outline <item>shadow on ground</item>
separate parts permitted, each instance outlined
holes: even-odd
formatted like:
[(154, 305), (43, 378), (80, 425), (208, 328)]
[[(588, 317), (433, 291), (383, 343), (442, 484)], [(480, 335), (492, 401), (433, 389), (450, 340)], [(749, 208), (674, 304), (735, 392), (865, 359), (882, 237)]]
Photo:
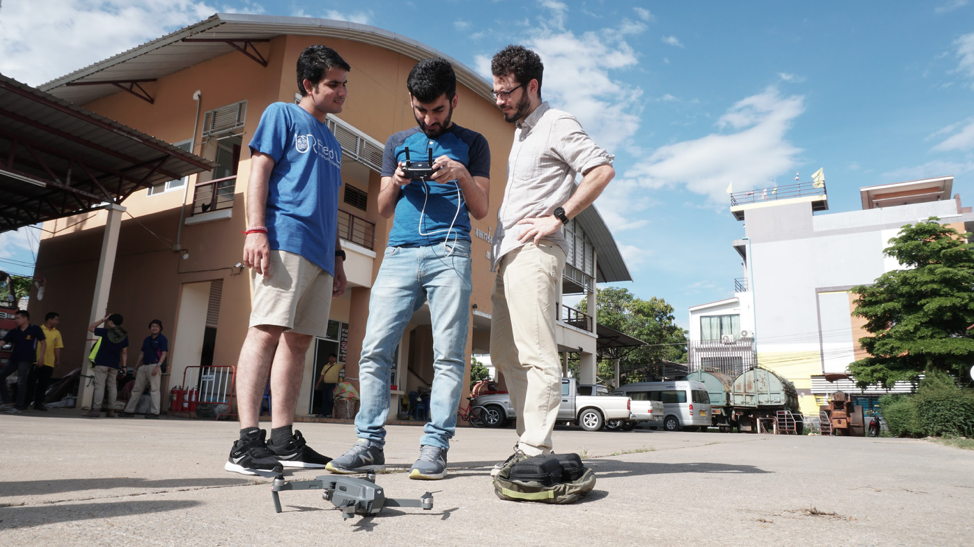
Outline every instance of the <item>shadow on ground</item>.
[(0, 508), (0, 529), (8, 529), (27, 528), (66, 522), (129, 516), (183, 510), (199, 506), (200, 502), (189, 500), (168, 500), (166, 501), (126, 501), (103, 503), (68, 504), (55, 506), (49, 505), (42, 505)]
[[(691, 462), (680, 463), (636, 462), (623, 461), (605, 458), (583, 460), (585, 465), (595, 470), (597, 478), (617, 478), (633, 476), (671, 474), (677, 473), (698, 474), (723, 474), (730, 473), (761, 474), (772, 473), (751, 465), (736, 465), (704, 462), (698, 463)], [(457, 462), (451, 464), (450, 476), (467, 476), (484, 475), (488, 477), (491, 469), (496, 462)]]
[(254, 481), (241, 478), (191, 478), (156, 480), (150, 480), (135, 478), (116, 477), (112, 478), (67, 479), (0, 482), (0, 497), (11, 496), (39, 495), (92, 490), (108, 490), (117, 488), (162, 489), (202, 488), (214, 487), (252, 485)]

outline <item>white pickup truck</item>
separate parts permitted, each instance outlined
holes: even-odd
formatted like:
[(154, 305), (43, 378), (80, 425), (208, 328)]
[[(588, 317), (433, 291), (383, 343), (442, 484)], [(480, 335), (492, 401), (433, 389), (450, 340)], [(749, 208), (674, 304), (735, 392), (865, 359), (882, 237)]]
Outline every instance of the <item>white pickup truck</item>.
[[(640, 425), (662, 429), (665, 412), (664, 404), (660, 401), (638, 400), (632, 399), (630, 407), (632, 417), (628, 420), (613, 420), (607, 421), (605, 428), (611, 431), (631, 431)], [(613, 392), (609, 395), (618, 396), (627, 396), (623, 392)]]
[[(610, 421), (628, 421), (637, 419), (630, 411), (630, 398), (625, 396), (610, 396), (608, 389), (601, 385), (576, 385), (575, 379), (563, 377), (561, 386), (562, 396), (557, 421), (579, 426), (588, 431), (596, 431), (602, 429)], [(480, 396), (472, 401), (471, 407), (483, 407), (482, 416), (487, 427), (501, 427), (509, 420), (515, 419), (516, 415), (507, 392)]]

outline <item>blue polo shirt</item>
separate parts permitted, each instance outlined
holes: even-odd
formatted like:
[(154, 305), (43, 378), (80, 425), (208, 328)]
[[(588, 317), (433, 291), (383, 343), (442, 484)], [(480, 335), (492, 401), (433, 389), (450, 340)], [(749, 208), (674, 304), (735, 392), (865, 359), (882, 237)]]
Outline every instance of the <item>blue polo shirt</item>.
[[(445, 183), (414, 181), (400, 189), (393, 226), (390, 232), (388, 246), (414, 247), (441, 244), (447, 239), (469, 241), (471, 226), (466, 203), (458, 189), (456, 181), (450, 181)], [(395, 173), (398, 163), (406, 161), (405, 148), (409, 148), (410, 161), (427, 161), (431, 149), (435, 158), (445, 155), (463, 164), (472, 176), (490, 178), (490, 155), (488, 143), (482, 135), (454, 123), (438, 137), (429, 138), (417, 127), (394, 134), (387, 140), (384, 151), (382, 177), (392, 177)]]
[(150, 335), (144, 339), (141, 349), (143, 355), (142, 364), (159, 364), (162, 352), (169, 352), (167, 337), (160, 333), (154, 338)]
[(341, 184), (341, 146), (326, 126), (298, 105), (284, 102), (271, 104), (264, 112), (249, 147), (252, 151), (266, 154), (276, 161), (269, 180), (265, 220), (270, 248), (298, 254), (333, 275), (337, 229), (337, 215), (339, 188)]
[(96, 355), (94, 362), (96, 366), (104, 366), (112, 368), (119, 369), (120, 367), (121, 354), (123, 349), (129, 347), (129, 343), (127, 335), (121, 342), (115, 343), (108, 338), (108, 329), (102, 328), (95, 328), (94, 334), (102, 338), (98, 353)]
[(21, 363), (25, 362), (32, 363), (36, 363), (37, 348), (40, 341), (45, 340), (45, 335), (38, 325), (30, 324), (23, 330), (18, 327), (11, 329), (3, 338), (3, 342), (12, 343), (12, 350), (9, 359), (12, 362)]

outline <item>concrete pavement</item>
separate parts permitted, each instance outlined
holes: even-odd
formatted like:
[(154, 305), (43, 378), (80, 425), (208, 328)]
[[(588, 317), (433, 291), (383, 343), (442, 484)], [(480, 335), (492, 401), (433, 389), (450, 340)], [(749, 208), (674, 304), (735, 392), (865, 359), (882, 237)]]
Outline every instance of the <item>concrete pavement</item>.
[[(556, 451), (580, 453), (597, 472), (597, 490), (580, 503), (565, 506), (504, 502), (493, 495), (488, 468), (509, 455), (515, 438), (514, 430), (459, 429), (449, 454), (451, 474), (445, 481), (410, 481), (405, 472), (417, 456), (421, 427), (391, 425), (386, 450), (387, 464), (401, 471), (378, 476), (389, 497), (418, 497), (428, 490), (434, 492), (434, 511), (388, 508), (376, 517), (345, 521), (316, 491), (281, 492), (284, 513), (274, 514), (268, 481), (223, 472), (223, 464), (238, 428), (235, 423), (193, 420), (83, 419), (73, 411), (54, 409), (45, 414), (0, 415), (0, 545), (253, 545), (273, 543), (305, 545), (667, 545), (687, 543), (707, 545), (960, 545), (971, 543), (974, 500), (974, 453), (921, 440), (808, 437), (705, 433), (555, 431)], [(316, 451), (335, 457), (355, 442), (351, 424), (297, 424)], [(290, 473), (289, 479), (313, 478), (323, 471), (301, 470)]]

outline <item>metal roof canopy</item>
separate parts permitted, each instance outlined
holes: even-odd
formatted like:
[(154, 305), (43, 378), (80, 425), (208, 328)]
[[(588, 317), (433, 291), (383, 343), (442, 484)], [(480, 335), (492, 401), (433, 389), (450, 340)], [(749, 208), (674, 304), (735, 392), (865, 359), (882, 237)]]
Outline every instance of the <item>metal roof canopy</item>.
[[(464, 64), (420, 42), (376, 27), (343, 21), (316, 18), (217, 13), (205, 20), (187, 27), (41, 85), (40, 89), (79, 104), (84, 104), (117, 92), (119, 86), (142, 82), (149, 82), (236, 50), (266, 67), (266, 59), (254, 45), (284, 35), (328, 37), (373, 44), (418, 60), (433, 56), (443, 57), (454, 65), (458, 81), (492, 103), (492, 84)], [(105, 85), (89, 85), (100, 82)]]
[(93, 210), (107, 203), (120, 203), (135, 191), (192, 174), (213, 169), (217, 164), (0, 74), (0, 232)]

